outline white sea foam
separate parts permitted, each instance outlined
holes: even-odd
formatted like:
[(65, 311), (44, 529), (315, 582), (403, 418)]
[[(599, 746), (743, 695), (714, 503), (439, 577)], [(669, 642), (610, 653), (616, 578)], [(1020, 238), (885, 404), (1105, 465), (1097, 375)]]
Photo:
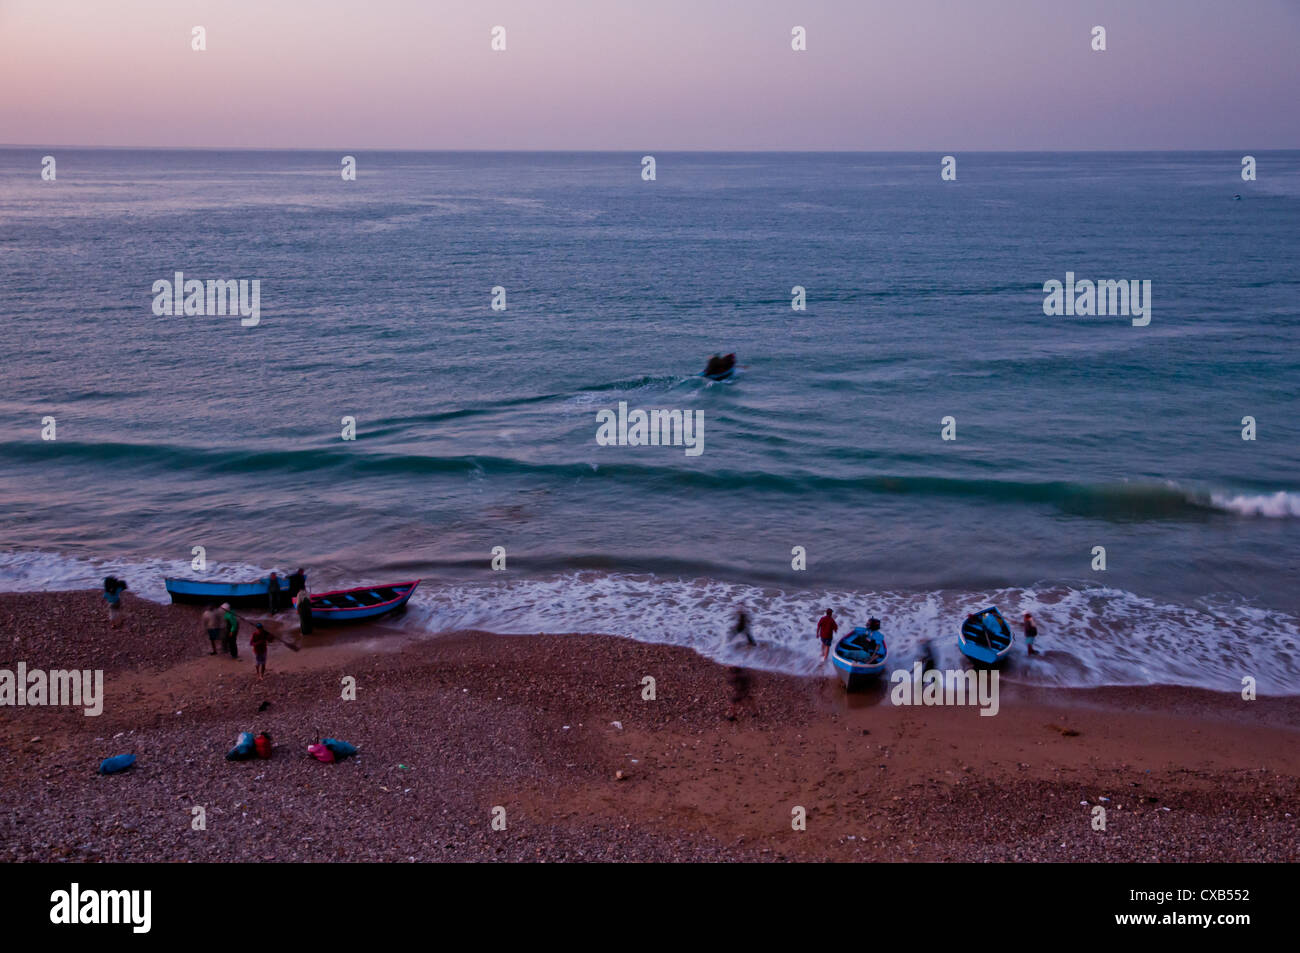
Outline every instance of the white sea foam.
[[(1114, 588), (1049, 586), (975, 591), (889, 592), (854, 590), (787, 591), (708, 579), (666, 579), (647, 575), (583, 572), (540, 578), (498, 578), (472, 583), (443, 583), (430, 579), (418, 590), (406, 615), (387, 624), (417, 635), (467, 629), (523, 634), (591, 632), (621, 635), (642, 641), (686, 646), (716, 661), (796, 674), (827, 673), (813, 630), (824, 608), (834, 608), (843, 634), (872, 615), (882, 618), (892, 657), (903, 668), (915, 657), (923, 640), (930, 640), (940, 666), (953, 667), (963, 664), (954, 639), (966, 613), (996, 604), (1016, 629), (1017, 643), (1007, 679), (1063, 687), (1174, 684), (1238, 693), (1243, 676), (1254, 676), (1261, 694), (1300, 694), (1300, 619), (1279, 610), (1222, 600), (1179, 606)], [(99, 587), (107, 573), (127, 579), (136, 595), (165, 603), (164, 575), (193, 576), (187, 560), (140, 563), (106, 562), (30, 552), (0, 554), (0, 591), (28, 591)], [(748, 609), (759, 649), (743, 648), (727, 637), (738, 605)], [(212, 565), (203, 578), (237, 580), (265, 576), (268, 566)], [(1019, 622), (1025, 611), (1033, 612), (1040, 631), (1038, 659), (1025, 657)], [(355, 578), (312, 574), (315, 590), (355, 584)]]
[[(961, 665), (955, 637), (967, 612), (997, 604), (1017, 630), (1017, 653), (1006, 677), (1031, 683), (1066, 686), (1179, 684), (1237, 693), (1243, 676), (1254, 676), (1262, 693), (1300, 694), (1300, 619), (1276, 610), (1226, 602), (1184, 606), (1165, 603), (1119, 589), (1051, 587), (978, 591), (888, 592), (834, 590), (786, 592), (712, 580), (671, 580), (614, 574), (582, 573), (546, 579), (524, 579), (496, 584), (430, 586), (416, 595), (411, 613), (429, 632), (471, 628), (510, 633), (598, 632), (619, 634), (645, 641), (684, 645), (718, 661), (799, 674), (824, 671), (813, 627), (824, 608), (834, 608), (843, 633), (872, 614), (883, 619), (892, 657), (905, 666), (915, 657), (923, 640), (930, 639), (940, 665)], [(743, 648), (726, 638), (737, 605), (747, 606), (760, 649)], [(1027, 659), (1019, 635), (1021, 613), (1032, 612), (1040, 629), (1040, 658)]]
[(148, 563), (89, 559), (36, 551), (0, 554), (0, 591), (37, 591), (100, 588), (106, 575), (114, 575), (128, 582), (128, 591), (137, 596), (158, 602), (170, 602), (163, 577), (202, 578), (206, 580), (246, 581), (266, 575), (266, 570), (246, 564), (212, 564), (201, 574), (194, 574), (189, 560), (161, 560)]
[(1213, 504), (1218, 508), (1242, 515), (1278, 518), (1293, 518), (1300, 517), (1300, 493), (1280, 491), (1272, 494), (1239, 494), (1235, 495), (1213, 494), (1211, 498)]

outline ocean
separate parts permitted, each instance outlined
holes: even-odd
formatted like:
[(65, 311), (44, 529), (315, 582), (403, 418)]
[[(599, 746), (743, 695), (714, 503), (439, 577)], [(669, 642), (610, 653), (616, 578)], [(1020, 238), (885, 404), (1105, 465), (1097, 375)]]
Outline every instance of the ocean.
[[(511, 633), (598, 631), (690, 646), (715, 658), (797, 673), (819, 668), (814, 622), (826, 606), (851, 625), (878, 615), (900, 668), (928, 638), (944, 663), (957, 664), (955, 634), (966, 613), (996, 603), (1010, 619), (1035, 612), (1043, 657), (1013, 660), (1008, 678), (1062, 686), (1182, 684), (1236, 692), (1250, 675), (1263, 693), (1300, 693), (1300, 152), (1258, 152), (1258, 181), (1241, 180), (1241, 155), (1222, 153), (959, 154), (956, 181), (941, 181), (939, 154), (655, 153), (656, 179), (644, 181), (640, 153), (358, 153), (355, 182), (340, 176), (341, 153), (7, 149), (0, 163), (0, 590), (88, 587), (114, 571), (139, 595), (165, 601), (164, 574), (238, 579), (306, 565), (314, 589), (423, 577), (409, 613), (386, 624), (417, 635), (470, 626)], [(258, 324), (230, 314), (155, 315), (155, 282), (185, 279), (259, 281)], [(1150, 316), (1044, 314), (1044, 282), (1150, 281)], [(598, 444), (598, 413), (674, 409), (702, 422), (700, 448)], [(762, 648), (741, 653), (724, 636), (737, 605), (749, 608)], [(712, 352), (736, 352), (743, 370), (725, 383), (697, 376)], [(42, 155), (56, 156), (56, 180), (41, 180)], [(190, 568), (200, 545), (208, 567)]]

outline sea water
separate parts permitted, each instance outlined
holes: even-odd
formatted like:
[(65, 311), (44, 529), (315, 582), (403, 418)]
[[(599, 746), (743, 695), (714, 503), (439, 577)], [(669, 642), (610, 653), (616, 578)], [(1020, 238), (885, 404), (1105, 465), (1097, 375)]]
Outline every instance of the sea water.
[[(315, 587), (425, 578), (402, 628), (430, 632), (469, 626), (509, 632), (601, 631), (692, 646), (721, 659), (731, 612), (747, 605), (763, 648), (746, 657), (759, 667), (808, 672), (820, 662), (812, 626), (827, 606), (849, 625), (880, 616), (901, 666), (927, 638), (948, 661), (964, 614), (996, 603), (1011, 620), (1035, 612), (1042, 659), (1015, 659), (1010, 677), (1064, 685), (1177, 683), (1236, 691), (1247, 674), (1266, 692), (1300, 693), (1300, 272), (1300, 153), (1258, 153), (1259, 180), (1242, 182), (1239, 156), (1223, 153), (966, 154), (949, 183), (935, 154), (658, 154), (653, 182), (634, 153), (358, 153), (355, 182), (340, 177), (340, 153), (59, 150), (56, 181), (40, 178), (42, 150), (4, 149), (0, 163), (0, 588), (92, 586), (108, 571), (127, 577), (136, 593), (164, 600), (163, 574), (232, 579), (307, 565)], [(1120, 314), (1046, 314), (1044, 284), (1073, 280), (1151, 282), (1145, 327)], [(599, 415), (621, 405), (702, 421), (702, 451), (597, 439)], [(259, 319), (154, 305), (177, 271), (187, 280), (260, 283)], [(696, 376), (712, 352), (736, 352), (743, 371), (722, 384)]]

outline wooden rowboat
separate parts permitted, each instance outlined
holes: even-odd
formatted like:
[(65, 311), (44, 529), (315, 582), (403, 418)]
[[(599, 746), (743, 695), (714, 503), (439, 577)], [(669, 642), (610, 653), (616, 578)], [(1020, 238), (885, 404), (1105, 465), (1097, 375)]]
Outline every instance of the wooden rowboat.
[(979, 666), (995, 667), (1005, 662), (1013, 646), (1014, 636), (1012, 629), (996, 607), (990, 607), (966, 617), (957, 637), (960, 651)]
[(310, 593), (309, 600), (312, 621), (320, 623), (347, 622), (369, 620), (403, 608), (411, 597), (421, 580), (391, 584), (359, 587), (322, 593)]
[[(267, 608), (269, 576), (253, 582), (224, 582), (202, 581), (179, 578), (164, 578), (166, 589), (174, 603), (207, 604), (227, 603), (236, 608)], [(289, 602), (288, 577), (280, 574), (278, 579), (284, 604)]]
[(847, 691), (854, 691), (867, 686), (886, 670), (888, 651), (883, 634), (877, 629), (857, 627), (849, 634), (840, 639), (832, 651), (831, 661)]

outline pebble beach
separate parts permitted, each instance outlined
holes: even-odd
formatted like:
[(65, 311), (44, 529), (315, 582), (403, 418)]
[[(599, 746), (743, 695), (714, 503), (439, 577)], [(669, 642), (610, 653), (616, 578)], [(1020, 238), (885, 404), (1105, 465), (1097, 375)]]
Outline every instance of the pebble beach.
[[(975, 708), (896, 707), (883, 697), (846, 695), (835, 678), (752, 673), (750, 694), (730, 721), (728, 670), (686, 648), (642, 643), (610, 634), (511, 636), (468, 630), (411, 639), (394, 626), (342, 630), (302, 638), (299, 652), (273, 642), (266, 680), (257, 682), (246, 643), (238, 659), (209, 655), (196, 610), (125, 596), (126, 624), (110, 633), (98, 592), (0, 594), (0, 669), (103, 669), (104, 713), (93, 718), (71, 708), (0, 708), (0, 861), (256, 861), (1295, 861), (1300, 859), (1300, 698), (1257, 699), (1172, 687), (1048, 691), (1005, 686), (998, 716), (982, 718)], [(272, 758), (230, 763), (224, 756), (242, 731), (270, 733)], [(328, 765), (309, 758), (305, 747), (328, 735), (357, 745), (359, 756)], [(136, 766), (115, 776), (95, 772), (104, 757), (135, 753)], [(343, 697), (348, 678), (355, 679), (355, 701)], [(276, 621), (294, 638), (287, 613)]]

